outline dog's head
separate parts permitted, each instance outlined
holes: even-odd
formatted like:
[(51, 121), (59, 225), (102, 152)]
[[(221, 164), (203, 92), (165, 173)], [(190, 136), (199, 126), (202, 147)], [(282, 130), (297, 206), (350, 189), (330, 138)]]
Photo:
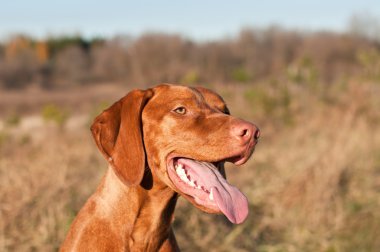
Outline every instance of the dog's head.
[(97, 145), (109, 162), (120, 179), (128, 186), (139, 186), (148, 168), (151, 173), (153, 186), (158, 183), (166, 185), (184, 197), (197, 207), (207, 212), (214, 213), (224, 213), (231, 222), (240, 223), (248, 216), (248, 203), (246, 197), (235, 187), (229, 184), (225, 179), (224, 162), (231, 162), (237, 165), (245, 163), (252, 154), (260, 134), (258, 128), (253, 124), (231, 116), (225, 103), (219, 95), (210, 90), (201, 87), (195, 88), (163, 84), (147, 90), (136, 90), (132, 91), (105, 111), (95, 119), (91, 129)]

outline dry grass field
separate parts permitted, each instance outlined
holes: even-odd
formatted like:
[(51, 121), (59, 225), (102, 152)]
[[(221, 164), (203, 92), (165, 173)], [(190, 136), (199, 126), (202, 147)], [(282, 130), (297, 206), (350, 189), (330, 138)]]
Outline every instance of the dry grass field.
[[(209, 215), (196, 209), (182, 198), (178, 203), (174, 225), (179, 244), (183, 251), (320, 251), (330, 252), (351, 251), (380, 251), (380, 84), (358, 79), (322, 88), (286, 83), (262, 83), (234, 85), (209, 85), (225, 98), (233, 114), (259, 124), (262, 131), (262, 138), (251, 160), (242, 167), (228, 166), (227, 177), (246, 194), (250, 202), (250, 216), (242, 225), (232, 225), (222, 216)], [(76, 214), (89, 196), (95, 189), (106, 168), (106, 163), (96, 148), (89, 131), (89, 126), (95, 115), (131, 88), (110, 84), (56, 91), (46, 91), (32, 90), (0, 92), (0, 251), (56, 251)]]

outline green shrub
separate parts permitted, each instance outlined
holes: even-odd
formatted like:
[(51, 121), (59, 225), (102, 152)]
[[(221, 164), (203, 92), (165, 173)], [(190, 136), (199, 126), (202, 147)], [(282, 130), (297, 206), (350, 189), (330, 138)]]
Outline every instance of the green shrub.
[(19, 115), (15, 113), (11, 114), (6, 120), (5, 123), (7, 126), (14, 127), (18, 126), (20, 123), (21, 119), (20, 115)]
[(292, 126), (294, 122), (294, 118), (293, 114), (291, 110), (291, 105), (292, 97), (287, 87), (277, 88), (273, 90), (268, 88), (258, 87), (253, 89), (247, 89), (244, 94), (245, 98), (249, 103), (256, 110), (260, 110), (267, 115), (286, 125)]
[(358, 52), (356, 56), (363, 69), (365, 77), (368, 78), (376, 80), (380, 80), (380, 51), (375, 49), (370, 49), (372, 50), (363, 50)]
[(19, 144), (22, 145), (26, 145), (30, 143), (31, 141), (31, 136), (27, 134), (23, 134), (25, 135), (22, 135), (19, 141)]
[(51, 121), (55, 123), (60, 127), (63, 127), (67, 120), (69, 116), (69, 113), (66, 111), (53, 104), (47, 104), (49, 105), (45, 105), (42, 110), (42, 116), (45, 121)]
[(198, 73), (199, 72), (194, 71), (190, 71), (186, 73), (181, 80), (181, 83), (186, 84), (190, 84), (188, 85), (199, 83), (200, 79), (200, 77)]
[(4, 131), (0, 131), (0, 147), (10, 138), (9, 134)]
[(273, 114), (276, 108), (277, 104), (276, 99), (269, 94), (268, 90), (265, 90), (261, 88), (256, 88), (254, 89), (249, 89), (245, 91), (244, 95), (246, 99), (250, 104), (256, 108), (260, 108), (264, 111), (263, 112), (269, 115)]
[(305, 56), (298, 62), (288, 67), (286, 73), (289, 80), (294, 83), (307, 85), (313, 88), (315, 88), (318, 81), (318, 77), (319, 75), (317, 70), (311, 58), (306, 56)]
[(237, 68), (232, 71), (232, 79), (237, 82), (244, 83), (245, 83), (251, 80), (251, 78), (248, 72), (243, 68)]

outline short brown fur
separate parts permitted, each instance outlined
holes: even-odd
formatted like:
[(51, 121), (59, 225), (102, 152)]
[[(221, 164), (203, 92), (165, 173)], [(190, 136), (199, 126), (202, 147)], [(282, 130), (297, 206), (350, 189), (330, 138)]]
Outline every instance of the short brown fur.
[[(242, 164), (252, 155), (255, 143), (250, 140), (258, 129), (254, 125), (231, 116), (222, 98), (214, 92), (204, 88), (193, 88), (164, 84), (147, 90), (136, 90), (132, 91), (97, 117), (91, 128), (97, 146), (109, 163), (109, 168), (96, 191), (85, 204), (74, 221), (60, 250), (67, 251), (179, 251), (171, 225), (178, 195), (182, 195), (197, 207), (207, 212), (215, 212), (197, 204), (190, 196), (182, 194), (171, 181), (166, 170), (169, 157), (174, 154), (189, 158), (211, 162), (216, 162), (238, 155), (243, 157)], [(253, 132), (246, 141), (236, 133), (242, 126)], [(172, 111), (178, 106), (186, 107), (188, 115), (183, 116)], [(224, 173), (223, 164), (220, 164), (220, 171)]]

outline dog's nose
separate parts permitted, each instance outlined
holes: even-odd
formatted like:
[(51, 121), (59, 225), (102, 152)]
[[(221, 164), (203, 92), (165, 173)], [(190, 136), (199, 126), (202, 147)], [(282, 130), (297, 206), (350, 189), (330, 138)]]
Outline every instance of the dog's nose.
[(260, 129), (256, 127), (256, 130), (254, 134), (254, 139), (257, 140), (260, 138), (260, 133), (261, 135), (260, 130)]
[(232, 129), (232, 134), (240, 140), (244, 142), (248, 141), (253, 138), (257, 141), (259, 139), (260, 135), (260, 131), (256, 125), (243, 121), (241, 121), (235, 125)]

